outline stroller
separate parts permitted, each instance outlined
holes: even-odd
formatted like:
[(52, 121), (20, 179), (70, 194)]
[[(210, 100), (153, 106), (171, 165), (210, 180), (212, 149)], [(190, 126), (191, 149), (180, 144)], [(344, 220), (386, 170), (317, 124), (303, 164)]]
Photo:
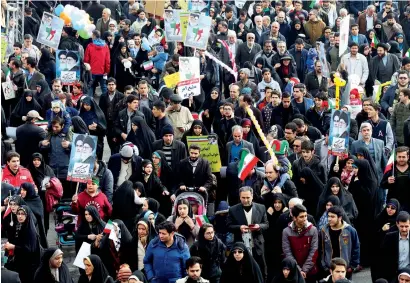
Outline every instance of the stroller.
[(59, 248), (66, 247), (70, 247), (75, 245), (75, 234), (77, 223), (78, 216), (72, 213), (71, 206), (70, 207), (71, 200), (61, 200), (55, 207), (54, 219), (55, 223), (55, 229), (57, 236), (56, 244)]
[(188, 200), (191, 205), (193, 212), (194, 215), (206, 215), (207, 213), (207, 202), (208, 196), (206, 190), (205, 192), (201, 192), (196, 188), (187, 188), (186, 191), (177, 190), (177, 192), (175, 192), (176, 197), (172, 210), (172, 215), (175, 215), (176, 213), (177, 208), (177, 204), (179, 200), (184, 199)]

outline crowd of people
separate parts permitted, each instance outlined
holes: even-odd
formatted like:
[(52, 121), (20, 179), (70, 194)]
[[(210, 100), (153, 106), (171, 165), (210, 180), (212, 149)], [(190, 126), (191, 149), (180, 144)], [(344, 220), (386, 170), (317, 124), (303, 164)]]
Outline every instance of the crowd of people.
[[(157, 26), (164, 29), (164, 20), (147, 13), (145, 1), (58, 1), (85, 10), (96, 27), (90, 39), (83, 39), (70, 24), (64, 26), (58, 49), (68, 57), (80, 54), (81, 80), (67, 87), (56, 74), (56, 50), (36, 42), (43, 12), (53, 13), (55, 1), (28, 1), (24, 11), (24, 38), (22, 42), (10, 41), (16, 22), (4, 15), (14, 7), (2, 0), (2, 32), (9, 36), (7, 57), (2, 65), (1, 80), (12, 82), (16, 97), (7, 100), (2, 90), (1, 141), (1, 183), (2, 239), (2, 282), (74, 282), (60, 247), (48, 247), (49, 218), (58, 202), (69, 201), (72, 214), (78, 215), (74, 236), (76, 253), (86, 243), (90, 244), (90, 255), (84, 258), (78, 282), (160, 283), (295, 282), (351, 282), (352, 275), (370, 266), (372, 275), (365, 282), (410, 283), (410, 47), (410, 1), (290, 1), (209, 1), (204, 11), (213, 20), (206, 48), (195, 49), (178, 42), (163, 40), (151, 46), (146, 39)], [(179, 72), (180, 57), (199, 57), (201, 94), (183, 99), (176, 88), (167, 87), (163, 77)], [(68, 180), (71, 148), (81, 152), (83, 162), (93, 163), (92, 178), (84, 185)], [(340, 107), (339, 122), (350, 129), (339, 136), (349, 139), (348, 152), (338, 157), (329, 152), (329, 141), (336, 133), (331, 130), (332, 110)], [(201, 146), (188, 142), (190, 136), (211, 136), (218, 146), (222, 171), (212, 172), (211, 162), (201, 155)], [(256, 156), (260, 162), (242, 178), (245, 154)], [(202, 206), (181, 195), (193, 191), (206, 200)], [(181, 1), (165, 1), (165, 9), (181, 9)], [(343, 37), (342, 22), (349, 21), (349, 36)], [(17, 128), (11, 146), (7, 128)], [(153, 69), (143, 68), (147, 61), (153, 61)], [(345, 81), (338, 98), (338, 81)], [(96, 142), (86, 135), (97, 136)], [(83, 136), (74, 140), (74, 133)], [(347, 42), (348, 48), (339, 52)], [(361, 103), (353, 105), (353, 98)]]

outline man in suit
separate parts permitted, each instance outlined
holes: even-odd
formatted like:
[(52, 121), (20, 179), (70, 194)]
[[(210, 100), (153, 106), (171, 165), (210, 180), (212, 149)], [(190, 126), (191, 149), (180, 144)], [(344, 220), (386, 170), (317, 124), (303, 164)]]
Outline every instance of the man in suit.
[(362, 34), (359, 34), (359, 25), (357, 24), (355, 24), (351, 26), (351, 31), (348, 40), (348, 44), (350, 47), (350, 44), (354, 42), (358, 44), (359, 46), (363, 44), (368, 44), (368, 42), (366, 36)]
[(380, 257), (380, 272), (381, 278), (383, 278), (390, 282), (395, 279), (398, 271), (399, 270), (410, 267), (410, 242), (409, 238), (410, 234), (410, 216), (408, 212), (403, 211), (398, 214), (396, 221), (396, 224), (398, 228), (398, 231), (391, 232), (386, 234), (384, 241), (382, 245), (382, 257)]
[(36, 70), (36, 66), (37, 64), (36, 59), (32, 57), (28, 57), (26, 60), (27, 64), (27, 70), (28, 72), (26, 76), (27, 86), (29, 89), (33, 90), (37, 90), (36, 86), (37, 86), (38, 81), (42, 80), (43, 79), (44, 80), (45, 78), (43, 74)]
[[(364, 147), (368, 149), (375, 163), (376, 167), (378, 171), (378, 176), (383, 176), (384, 169), (387, 163), (385, 154), (384, 153), (384, 143), (382, 140), (376, 139), (372, 137), (372, 125), (367, 122), (363, 122), (360, 127), (361, 139), (353, 142), (351, 148), (351, 154), (355, 156), (357, 151), (360, 147)], [(374, 150), (370, 150), (371, 147)]]
[(253, 188), (246, 186), (239, 189), (239, 194), (241, 203), (235, 205), (229, 208), (227, 222), (228, 229), (234, 234), (234, 242), (244, 242), (247, 247), (251, 247), (252, 255), (258, 264), (265, 279), (267, 276), (267, 272), (264, 254), (264, 241), (263, 232), (267, 230), (269, 226), (265, 207), (260, 204), (253, 203)]
[(247, 148), (250, 152), (251, 154), (255, 155), (255, 150), (254, 152), (253, 144), (245, 140), (243, 140), (243, 130), (241, 126), (237, 125), (235, 125), (232, 129), (232, 131), (233, 141), (231, 141), (226, 144), (227, 158), (227, 162), (230, 163), (240, 159), (240, 157), (239, 153), (242, 148)]

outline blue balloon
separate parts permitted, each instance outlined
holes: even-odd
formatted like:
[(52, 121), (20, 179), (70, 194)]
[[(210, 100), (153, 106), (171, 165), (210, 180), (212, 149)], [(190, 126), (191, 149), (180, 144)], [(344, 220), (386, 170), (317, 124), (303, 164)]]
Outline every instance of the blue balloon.
[(60, 15), (64, 10), (64, 6), (61, 4), (60, 4), (55, 8), (54, 12), (56, 16), (60, 16)]

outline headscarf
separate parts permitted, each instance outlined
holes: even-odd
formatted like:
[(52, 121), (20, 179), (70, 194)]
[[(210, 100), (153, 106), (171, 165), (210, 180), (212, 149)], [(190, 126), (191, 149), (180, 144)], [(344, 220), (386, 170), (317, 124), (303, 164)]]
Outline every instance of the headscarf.
[(107, 277), (109, 277), (109, 274), (105, 266), (99, 256), (94, 254), (90, 255), (83, 260), (85, 260), (92, 264), (93, 268), (94, 268), (91, 276), (91, 280), (87, 280), (89, 279), (85, 273), (80, 276), (84, 278), (84, 280), (78, 280), (82, 282), (97, 283), (101, 283), (106, 282)]
[(142, 282), (144, 283), (148, 283), (147, 279), (146, 278), (142, 272), (138, 270), (137, 270), (133, 272), (133, 276), (132, 274), (128, 279), (128, 280), (133, 279), (137, 279)]
[(75, 116), (71, 118), (73, 128), (73, 132), (77, 134), (89, 134), (89, 130), (83, 119), (79, 116)]
[[(386, 206), (379, 214), (376, 219), (376, 229), (380, 229), (387, 223), (391, 224), (390, 225), (390, 226), (394, 226), (396, 224), (396, 220), (397, 216), (400, 211), (400, 204), (398, 200), (393, 198), (386, 202)], [(387, 206), (390, 205), (394, 205), (392, 206), (396, 207), (396, 211), (394, 215), (390, 216), (387, 213)]]
[(159, 210), (160, 204), (157, 200), (152, 198), (148, 198), (147, 203), (148, 201), (148, 206), (149, 210), (150, 210), (155, 214), (157, 214)]
[[(112, 214), (112, 218), (115, 218), (124, 220), (129, 219), (134, 219), (136, 215), (138, 214), (140, 206), (137, 206), (134, 201), (135, 193), (132, 182), (127, 180), (128, 181), (124, 181), (114, 193), (113, 195)], [(134, 223), (134, 220), (132, 220), (131, 223)]]
[(51, 268), (50, 263), (53, 259), (64, 253), (60, 249), (56, 248), (50, 248), (45, 250), (43, 256), (42, 256), (40, 265), (35, 274), (34, 279), (34, 283), (50, 282), (69, 283), (73, 283), (73, 280), (70, 274), (68, 266), (63, 262), (59, 268)]
[(42, 181), (43, 181), (45, 177), (51, 177), (49, 178), (55, 177), (54, 171), (51, 168), (51, 167), (46, 164), (43, 157), (41, 153), (35, 153), (32, 155), (32, 159), (34, 162), (34, 159), (39, 159), (41, 163), (39, 167), (38, 168), (34, 166), (33, 161), (29, 163), (28, 168), (39, 191), (40, 190), (42, 189)]
[(55, 71), (55, 69), (51, 71), (52, 63), (55, 63), (55, 59), (53, 55), (50, 52), (48, 48), (42, 48), (41, 51), (41, 56), (38, 62), (38, 68), (42, 73), (46, 73), (52, 71), (56, 72)]
[[(92, 97), (88, 96), (85, 96), (82, 100), (82, 106), (81, 106), (79, 115), (83, 120), (87, 126), (91, 125), (93, 122), (97, 124), (99, 128), (99, 130), (97, 127), (97, 130), (105, 132), (107, 128), (107, 123), (105, 118), (105, 114), (103, 113), (101, 109)], [(90, 105), (91, 109), (87, 112), (84, 108), (84, 104)]]
[(205, 126), (201, 120), (194, 120), (189, 130), (184, 133), (181, 139), (181, 143), (182, 141), (186, 146), (187, 144), (187, 137), (190, 136), (196, 136), (196, 134), (194, 132), (194, 127), (199, 126), (203, 129), (202, 130), (201, 134), (202, 136), (206, 136), (210, 134), (209, 133)]
[(379, 178), (379, 176), (376, 165), (369, 151), (366, 147), (359, 147), (356, 152), (356, 155), (359, 154), (363, 156), (365, 160), (367, 160), (369, 163), (371, 171), (371, 177), (376, 178), (377, 178), (378, 182), (380, 181)]
[(164, 172), (172, 174), (172, 169), (171, 167), (166, 160), (166, 157), (164, 152), (160, 150), (156, 150), (158, 151), (153, 152), (153, 155), (158, 156), (156, 157), (160, 158), (160, 162), (157, 166), (153, 164), (154, 165), (154, 169), (156, 173), (157, 176), (161, 178)]
[[(187, 205), (188, 209), (188, 213), (187, 216), (191, 218), (194, 223), (195, 223), (195, 220), (193, 216), (192, 207), (188, 200), (186, 199), (181, 199), (176, 203), (175, 210), (175, 214), (172, 218), (173, 221), (171, 222), (175, 223), (176, 219), (180, 216), (179, 214), (178, 207), (181, 205)], [(192, 237), (192, 232), (190, 226), (184, 221), (178, 228), (177, 232), (186, 238), (184, 239), (188, 239)]]
[[(290, 258), (284, 258), (282, 262), (282, 269), (279, 274), (275, 277), (272, 283), (282, 283), (286, 282), (293, 283), (305, 283), (305, 281), (302, 276), (297, 266), (297, 262), (294, 259)], [(282, 271), (284, 269), (286, 269), (290, 271), (290, 272), (287, 278), (285, 278)]]
[(210, 116), (212, 116), (217, 115), (215, 114), (219, 112), (218, 104), (222, 99), (221, 91), (220, 91), (218, 87), (213, 87), (211, 90), (211, 92), (215, 91), (219, 94), (218, 95), (217, 99), (212, 99), (211, 94), (206, 95), (203, 107), (204, 110), (208, 109), (210, 114)]
[[(21, 205), (17, 210), (17, 212), (22, 211), (25, 213), (26, 217), (25, 221), (22, 223), (16, 223), (16, 245), (31, 253), (35, 253), (40, 251), (40, 246), (36, 227), (35, 226), (35, 221), (34, 216), (29, 207), (25, 205)], [(24, 255), (27, 256), (27, 254)]]
[[(23, 122), (21, 118), (21, 117), (26, 116), (29, 111), (34, 110), (40, 113), (42, 113), (42, 109), (41, 105), (37, 101), (35, 95), (35, 91), (29, 90), (24, 90), (24, 91), (23, 95), (18, 103), (14, 109), (11, 115), (19, 119), (20, 124), (24, 123)], [(32, 99), (33, 100), (27, 102), (26, 97), (31, 95)]]
[(308, 210), (311, 215), (316, 215), (317, 211), (317, 202), (324, 190), (325, 186), (320, 179), (309, 167), (304, 167), (300, 173), (300, 178), (305, 178), (305, 184), (304, 184), (298, 188), (298, 194), (300, 198), (305, 200), (304, 204)]
[(134, 116), (131, 121), (131, 123), (137, 126), (137, 130), (135, 132), (131, 129), (128, 135), (126, 140), (131, 142), (138, 147), (140, 152), (140, 156), (145, 159), (151, 157), (151, 152), (153, 152), (153, 144), (156, 140), (154, 132), (151, 129), (147, 124), (144, 118), (138, 116)]

